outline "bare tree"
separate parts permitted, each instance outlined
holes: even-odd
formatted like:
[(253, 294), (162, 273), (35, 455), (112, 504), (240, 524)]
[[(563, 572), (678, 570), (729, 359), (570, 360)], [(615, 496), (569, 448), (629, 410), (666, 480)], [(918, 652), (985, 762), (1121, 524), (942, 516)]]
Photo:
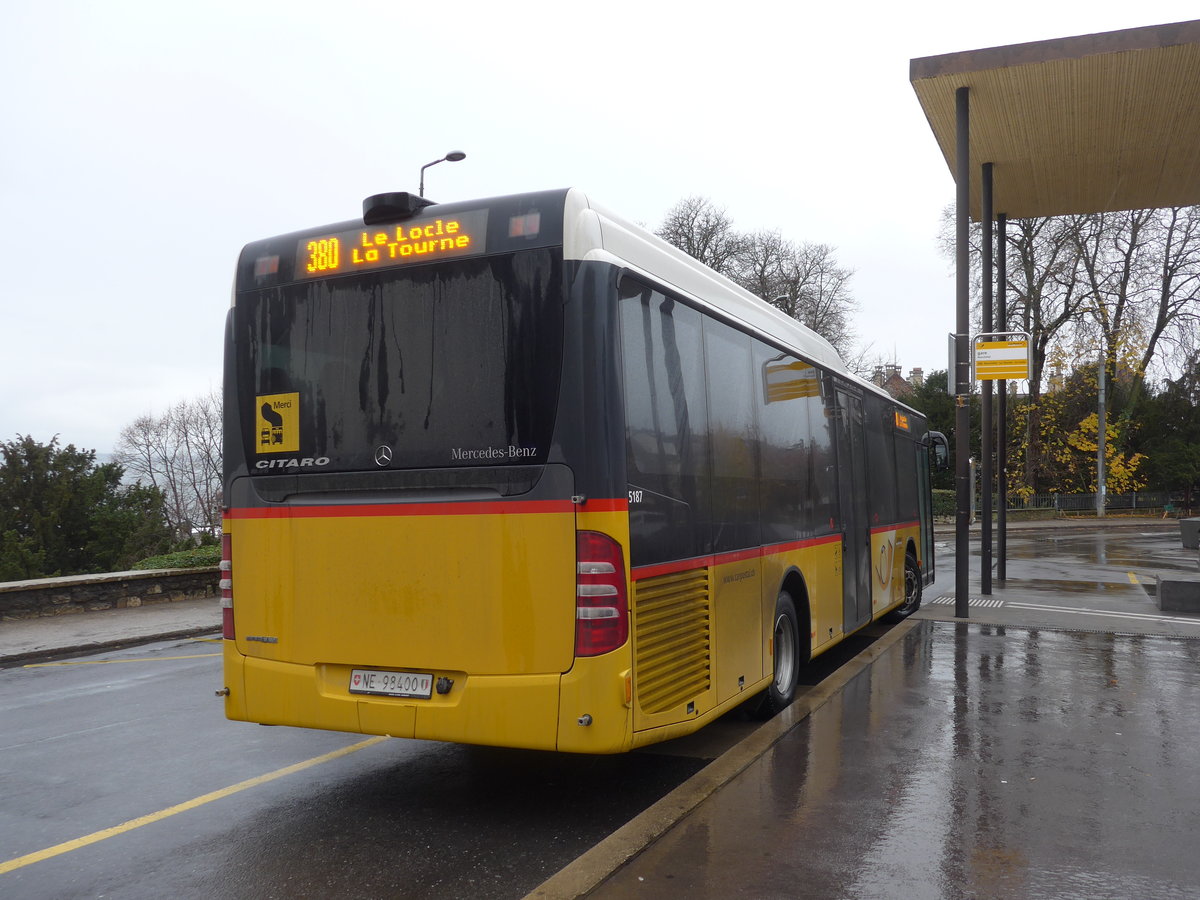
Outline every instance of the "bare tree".
[[(1200, 206), (1045, 218), (1009, 220), (1007, 234), (1009, 321), (995, 323), (999, 331), (1013, 326), (1031, 333), (1031, 372), (1026, 437), (1025, 480), (1032, 489), (1044, 473), (1039, 423), (1048, 364), (1052, 358), (1071, 362), (1104, 354), (1108, 384), (1123, 384), (1120, 415), (1127, 422), (1135, 418), (1146, 397), (1145, 380), (1155, 370), (1168, 377), (1187, 372), (1200, 337)], [(980, 289), (978, 258), (981, 229), (975, 224), (970, 232), (977, 324)], [(939, 239), (943, 252), (952, 257), (954, 248), (952, 208), (944, 217)]]
[[(744, 237), (730, 273), (731, 278), (742, 287), (759, 297), (768, 300), (790, 316), (794, 316), (796, 312), (794, 299), (797, 295), (789, 282), (796, 252), (795, 245), (783, 238), (778, 231), (761, 231)], [(791, 300), (791, 304), (775, 303), (776, 299), (783, 297)]]
[(1060, 218), (1033, 218), (1013, 220), (1007, 227), (1008, 321), (996, 323), (1001, 331), (1017, 326), (1030, 335), (1030, 370), (1028, 415), (1025, 422), (1025, 484), (1036, 489), (1042, 466), (1042, 447), (1040, 422), (1042, 389), (1048, 359), (1066, 331), (1079, 319), (1084, 292), (1081, 288), (1077, 248), (1069, 222)]
[(1153, 267), (1150, 233), (1153, 229), (1154, 210), (1134, 210), (1117, 213), (1103, 213), (1069, 217), (1079, 258), (1085, 292), (1083, 309), (1087, 318), (1081, 322), (1081, 331), (1095, 333), (1109, 371), (1130, 346), (1140, 342), (1141, 307), (1146, 297), (1146, 276)]
[[(1189, 349), (1195, 346), (1200, 315), (1200, 206), (1157, 210), (1153, 240), (1154, 259), (1159, 263), (1150, 274), (1152, 311), (1147, 318), (1144, 330), (1146, 338), (1141, 361), (1135, 374), (1132, 395), (1134, 404), (1141, 401), (1145, 378), (1157, 356), (1162, 364), (1161, 369), (1170, 372), (1168, 357), (1183, 355), (1184, 363), (1178, 374), (1190, 371)], [(1168, 344), (1175, 353), (1169, 354), (1159, 352), (1163, 344)]]
[(1087, 292), (1086, 319), (1080, 326), (1082, 344), (1089, 337), (1103, 348), (1108, 379), (1115, 379), (1119, 368), (1128, 373), (1130, 391), (1123, 418), (1132, 420), (1144, 398), (1143, 382), (1155, 364), (1166, 374), (1170, 357), (1162, 352), (1164, 345), (1184, 348), (1192, 342), (1200, 308), (1200, 207), (1182, 207), (1072, 217)]
[(788, 313), (827, 339), (843, 356), (847, 353), (853, 338), (850, 322), (850, 316), (856, 305), (849, 288), (853, 270), (839, 265), (834, 255), (834, 248), (825, 244), (804, 243), (795, 249), (786, 272), (784, 296), (794, 305), (794, 311)]
[(143, 415), (122, 430), (114, 456), (138, 482), (158, 488), (165, 496), (167, 520), (179, 539), (189, 539), (198, 531), (215, 534), (220, 525), (222, 501), (222, 419), (221, 400), (218, 393), (211, 392), (191, 400), (178, 403), (161, 416)]
[(661, 238), (719, 273), (728, 275), (744, 243), (744, 237), (733, 228), (733, 223), (724, 208), (716, 208), (708, 198), (692, 196), (680, 201), (667, 213), (663, 223), (655, 233)]
[(786, 239), (777, 231), (761, 231), (751, 234), (738, 233), (724, 209), (717, 209), (707, 198), (689, 197), (672, 207), (657, 235), (822, 335), (844, 356), (853, 341), (851, 317), (855, 304), (848, 285), (854, 270), (838, 265), (832, 246), (815, 243), (795, 243)]

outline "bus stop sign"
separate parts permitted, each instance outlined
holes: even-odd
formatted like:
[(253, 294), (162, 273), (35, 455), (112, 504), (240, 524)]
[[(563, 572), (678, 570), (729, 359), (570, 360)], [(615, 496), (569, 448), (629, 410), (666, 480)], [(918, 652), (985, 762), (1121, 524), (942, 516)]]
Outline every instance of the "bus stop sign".
[(976, 335), (973, 340), (973, 379), (979, 381), (1008, 380), (1029, 380), (1029, 335), (1023, 332), (1006, 332)]

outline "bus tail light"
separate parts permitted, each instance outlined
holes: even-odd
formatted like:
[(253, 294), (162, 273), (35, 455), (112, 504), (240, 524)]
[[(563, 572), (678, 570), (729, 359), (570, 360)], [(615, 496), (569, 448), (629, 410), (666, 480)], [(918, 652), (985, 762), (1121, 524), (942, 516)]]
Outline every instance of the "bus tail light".
[(599, 532), (579, 531), (577, 535), (577, 551), (576, 656), (596, 656), (618, 648), (627, 641), (629, 628), (629, 615), (623, 555), (620, 545), (610, 537)]
[(235, 636), (233, 615), (232, 566), (231, 538), (230, 534), (222, 534), (221, 542), (222, 556), (220, 564), (220, 603), (222, 611), (222, 637), (227, 640), (234, 640)]

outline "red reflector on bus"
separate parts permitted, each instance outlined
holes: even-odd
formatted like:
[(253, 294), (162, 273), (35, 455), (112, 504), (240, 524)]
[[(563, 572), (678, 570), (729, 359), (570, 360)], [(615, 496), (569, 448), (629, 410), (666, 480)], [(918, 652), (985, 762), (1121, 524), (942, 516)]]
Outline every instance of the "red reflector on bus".
[(220, 603), (222, 611), (222, 637), (227, 640), (235, 640), (233, 613), (232, 566), (231, 537), (227, 534), (223, 534), (221, 539), (222, 555), (220, 566)]
[(612, 538), (599, 532), (579, 531), (577, 537), (576, 656), (594, 656), (609, 652), (622, 646), (628, 638), (628, 601), (623, 556), (620, 545)]
[(259, 278), (271, 275), (277, 274), (279, 270), (279, 256), (275, 255), (274, 256), (260, 257), (255, 260), (254, 271), (254, 275)]
[(540, 231), (540, 213), (531, 213), (524, 215), (511, 217), (509, 227), (509, 237), (536, 237)]

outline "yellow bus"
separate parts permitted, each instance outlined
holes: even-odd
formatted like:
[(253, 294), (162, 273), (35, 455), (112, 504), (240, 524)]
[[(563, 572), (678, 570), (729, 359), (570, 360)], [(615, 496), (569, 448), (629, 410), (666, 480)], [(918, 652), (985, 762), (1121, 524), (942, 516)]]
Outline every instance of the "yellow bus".
[(225, 338), (224, 694), (229, 719), (403, 737), (585, 753), (616, 753), (691, 732), (747, 700), (767, 715), (791, 702), (800, 666), (876, 618), (912, 613), (934, 575), (927, 428), (920, 414), (850, 373), (826, 340), (574, 189), (439, 205), (405, 193), (368, 197), (360, 219), (251, 243), (240, 256)]

